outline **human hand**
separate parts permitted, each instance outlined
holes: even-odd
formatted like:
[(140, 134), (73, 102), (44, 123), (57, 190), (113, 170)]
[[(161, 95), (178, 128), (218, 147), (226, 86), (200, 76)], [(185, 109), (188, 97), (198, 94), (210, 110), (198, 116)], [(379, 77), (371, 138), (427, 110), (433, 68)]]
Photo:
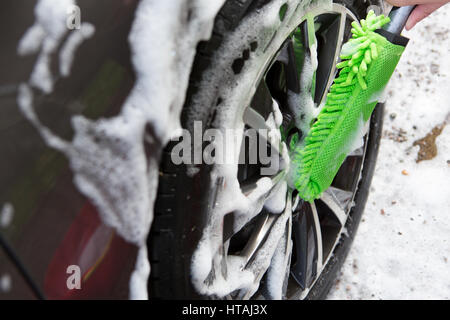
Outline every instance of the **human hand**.
[(395, 6), (418, 5), (411, 14), (407, 22), (406, 26), (406, 30), (409, 30), (415, 26), (419, 22), (444, 5), (450, 2), (450, 0), (386, 0), (390, 3)]

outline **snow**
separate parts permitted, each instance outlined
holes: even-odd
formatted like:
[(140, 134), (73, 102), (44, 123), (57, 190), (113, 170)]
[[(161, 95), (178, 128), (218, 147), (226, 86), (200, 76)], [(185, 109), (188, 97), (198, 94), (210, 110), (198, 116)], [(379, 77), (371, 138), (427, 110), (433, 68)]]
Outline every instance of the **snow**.
[[(433, 159), (416, 163), (418, 148), (413, 142), (425, 136), (436, 126), (450, 120), (450, 36), (450, 6), (446, 6), (405, 34), (411, 41), (386, 91), (387, 97), (384, 130), (379, 156), (365, 213), (350, 253), (338, 281), (329, 294), (328, 299), (450, 299), (450, 266), (448, 261), (450, 249), (450, 126), (446, 126), (436, 140), (438, 155)], [(400, 129), (404, 131), (400, 140), (395, 138)]]

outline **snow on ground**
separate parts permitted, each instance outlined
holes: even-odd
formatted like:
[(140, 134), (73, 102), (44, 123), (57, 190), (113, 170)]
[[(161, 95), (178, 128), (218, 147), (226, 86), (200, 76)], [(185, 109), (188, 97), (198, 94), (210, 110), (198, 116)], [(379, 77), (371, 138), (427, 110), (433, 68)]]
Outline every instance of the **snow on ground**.
[[(329, 294), (329, 299), (450, 299), (450, 69), (450, 4), (404, 34), (412, 39), (388, 88), (383, 138), (371, 190), (361, 224), (353, 246), (339, 278)], [(419, 147), (413, 145), (414, 141), (423, 138), (436, 127), (444, 123), (448, 122), (436, 140), (437, 154), (435, 158), (416, 163)]]

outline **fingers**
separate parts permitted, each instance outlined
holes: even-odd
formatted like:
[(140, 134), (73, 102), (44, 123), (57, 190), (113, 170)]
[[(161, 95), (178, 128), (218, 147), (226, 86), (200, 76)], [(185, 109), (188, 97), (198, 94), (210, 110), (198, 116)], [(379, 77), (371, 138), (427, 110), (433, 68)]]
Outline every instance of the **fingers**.
[(395, 6), (402, 7), (400, 6), (415, 5), (427, 4), (436, 3), (434, 4), (439, 3), (443, 4), (449, 1), (445, 0), (388, 0), (386, 1)]
[(419, 5), (415, 9), (411, 14), (406, 25), (406, 30), (409, 30), (415, 26), (419, 22), (441, 7), (445, 4), (450, 2), (450, 0), (387, 0), (391, 5), (402, 7), (400, 6), (415, 5)]
[(422, 4), (417, 7), (411, 14), (411, 15), (408, 20), (406, 26), (406, 30), (410, 30), (412, 28), (419, 22), (444, 5), (444, 3), (433, 3), (431, 4)]

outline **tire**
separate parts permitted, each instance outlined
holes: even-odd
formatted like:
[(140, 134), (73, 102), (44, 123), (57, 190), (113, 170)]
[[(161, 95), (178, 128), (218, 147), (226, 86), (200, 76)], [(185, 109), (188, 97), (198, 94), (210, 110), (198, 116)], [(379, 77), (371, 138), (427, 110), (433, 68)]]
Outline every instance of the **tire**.
[[(197, 166), (198, 174), (188, 174), (190, 169), (185, 165), (175, 165), (171, 159), (171, 151), (176, 143), (170, 143), (164, 151), (161, 162), (159, 187), (154, 212), (154, 220), (148, 241), (151, 272), (149, 283), (149, 294), (151, 298), (174, 299), (183, 299), (214, 298), (218, 296), (199, 294), (192, 282), (191, 265), (193, 255), (207, 225), (210, 212), (209, 206), (215, 189), (211, 177), (213, 167), (205, 165)], [(227, 0), (216, 18), (211, 40), (199, 44), (190, 79), (189, 86), (182, 116), (182, 126), (188, 130), (192, 128), (193, 117), (201, 121), (207, 129), (215, 126), (217, 114), (226, 102), (220, 92), (220, 88), (227, 86), (232, 89), (246, 71), (243, 67), (248, 57), (259, 44), (249, 37), (247, 49), (242, 52), (242, 47), (232, 46), (224, 47), (227, 37), (239, 29), (243, 20), (271, 4), (271, 0)], [(383, 106), (379, 104), (372, 116), (366, 142), (366, 151), (361, 167), (360, 179), (358, 178), (353, 200), (355, 205), (350, 208), (345, 225), (346, 234), (340, 236), (326, 264), (306, 296), (301, 296), (299, 287), (295, 286), (288, 298), (325, 299), (349, 251), (360, 221), (367, 198), (374, 169), (382, 130)], [(346, 6), (359, 18), (365, 15), (368, 6), (378, 2), (345, 0), (335, 2)], [(222, 73), (210, 70), (221, 70), (216, 65), (215, 54), (220, 51), (227, 56), (236, 58), (226, 67), (234, 72)], [(204, 86), (204, 79), (211, 77), (211, 72), (216, 82), (210, 86)], [(272, 298), (264, 294), (264, 290), (258, 293), (267, 298)]]

